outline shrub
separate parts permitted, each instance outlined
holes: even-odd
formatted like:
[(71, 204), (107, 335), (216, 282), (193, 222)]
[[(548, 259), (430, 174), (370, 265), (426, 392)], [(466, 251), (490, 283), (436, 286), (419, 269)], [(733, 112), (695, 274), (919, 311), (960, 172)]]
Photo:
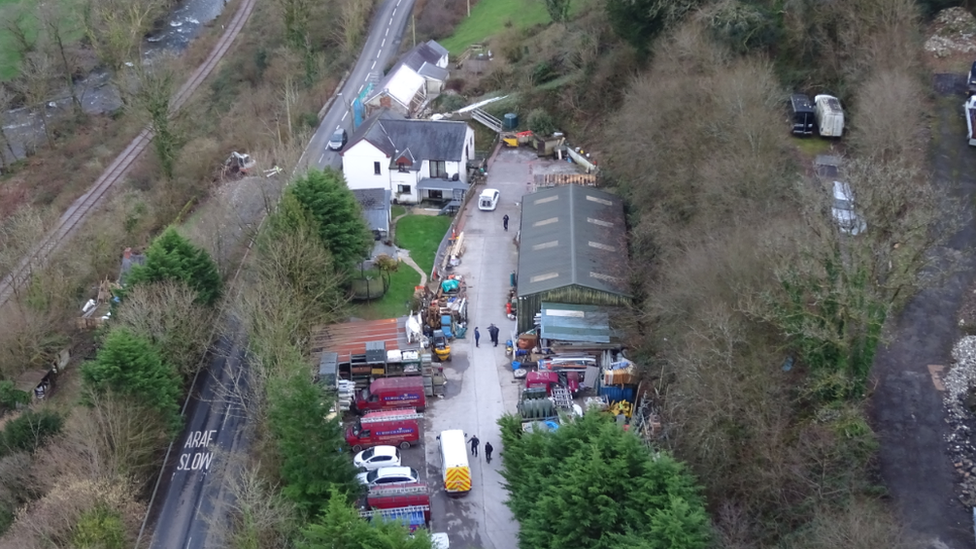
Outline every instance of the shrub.
[(20, 451), (34, 452), (43, 445), (52, 437), (60, 433), (65, 419), (59, 414), (51, 410), (43, 409), (38, 411), (28, 410), (15, 419), (7, 423), (0, 438), (0, 455)]
[(543, 108), (536, 108), (531, 111), (527, 118), (527, 125), (533, 132), (541, 136), (548, 136), (557, 130), (556, 123), (550, 114)]
[(125, 527), (120, 515), (104, 506), (98, 506), (83, 513), (76, 524), (72, 542), (79, 549), (122, 549), (126, 547)]
[(185, 283), (196, 291), (200, 304), (213, 305), (220, 297), (222, 290), (222, 282), (216, 265), (207, 252), (193, 244), (171, 227), (154, 240), (146, 252), (146, 263), (132, 268), (126, 277), (125, 283), (132, 285), (170, 280)]

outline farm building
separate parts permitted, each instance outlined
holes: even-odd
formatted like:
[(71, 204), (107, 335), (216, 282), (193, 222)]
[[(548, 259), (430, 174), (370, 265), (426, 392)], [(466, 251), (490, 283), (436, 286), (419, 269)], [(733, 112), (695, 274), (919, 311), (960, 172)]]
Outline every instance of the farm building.
[(543, 302), (614, 307), (628, 304), (631, 298), (628, 285), (628, 264), (625, 220), (622, 201), (619, 197), (591, 187), (566, 185), (542, 189), (524, 197), (522, 204), (517, 282), (518, 332), (524, 332), (533, 328), (536, 316), (542, 311)]

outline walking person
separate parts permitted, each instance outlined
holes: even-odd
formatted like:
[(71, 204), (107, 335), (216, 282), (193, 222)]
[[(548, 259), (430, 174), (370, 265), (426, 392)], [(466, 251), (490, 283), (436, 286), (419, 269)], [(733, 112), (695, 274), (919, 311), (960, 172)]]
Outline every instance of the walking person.
[(506, 213), (503, 217), (503, 226), (505, 231), (509, 230), (508, 229), (509, 221), (509, 217)]
[(498, 344), (498, 340), (499, 328), (492, 323), (488, 329), (490, 335), (491, 341), (496, 348)]
[(484, 447), (485, 452), (486, 462), (490, 464), (493, 448), (490, 442), (486, 442), (485, 446)]
[(478, 456), (478, 446), (480, 441), (476, 435), (474, 435), (469, 439), (471, 447), (471, 452), (472, 456)]
[(479, 347), (480, 335), (480, 333), (478, 327), (475, 327), (474, 332), (474, 337), (476, 345), (476, 347)]

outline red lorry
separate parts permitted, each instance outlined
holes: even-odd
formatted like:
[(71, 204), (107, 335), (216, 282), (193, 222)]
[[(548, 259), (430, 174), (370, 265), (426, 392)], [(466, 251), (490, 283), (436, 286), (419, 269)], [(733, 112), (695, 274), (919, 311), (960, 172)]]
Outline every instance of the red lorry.
[(364, 448), (380, 445), (400, 446), (404, 450), (420, 439), (420, 422), (424, 416), (411, 409), (396, 409), (367, 413), (346, 430), (345, 439), (356, 453)]
[(423, 483), (413, 483), (404, 485), (380, 487), (370, 490), (367, 496), (361, 501), (360, 510), (361, 517), (369, 517), (380, 516), (388, 520), (399, 520), (407, 523), (411, 531), (419, 527), (426, 527), (430, 520), (430, 500), (427, 486)]
[(392, 377), (376, 379), (368, 387), (361, 390), (357, 396), (356, 403), (356, 408), (360, 413), (387, 409), (412, 407), (421, 412), (425, 409), (426, 401), (423, 378), (418, 376), (409, 377)]

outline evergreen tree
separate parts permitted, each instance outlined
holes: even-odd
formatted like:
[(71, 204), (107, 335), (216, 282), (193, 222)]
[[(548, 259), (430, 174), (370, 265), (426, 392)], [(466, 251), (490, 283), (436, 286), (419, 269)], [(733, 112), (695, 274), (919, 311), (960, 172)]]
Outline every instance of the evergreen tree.
[(170, 227), (154, 240), (146, 252), (146, 264), (133, 267), (127, 275), (125, 282), (130, 285), (167, 280), (183, 282), (196, 291), (199, 304), (212, 305), (219, 299), (222, 289), (222, 282), (216, 264), (206, 251), (196, 246), (177, 232), (174, 228)]
[(552, 432), (523, 433), (519, 418), (507, 416), (499, 420), (505, 450), (503, 454), (503, 476), (511, 496), (508, 504), (520, 522), (520, 547), (527, 549), (556, 549), (568, 547), (583, 549), (611, 549), (627, 547), (654, 549), (704, 549), (709, 543), (708, 518), (695, 480), (682, 465), (664, 453), (652, 455), (640, 440), (600, 414), (590, 413)]
[(131, 396), (132, 400), (161, 413), (174, 428), (180, 424), (180, 409), (179, 400), (182, 394), (180, 379), (174, 368), (165, 363), (158, 349), (149, 341), (123, 328), (117, 328), (110, 331), (94, 360), (85, 363), (81, 370), (83, 382), (96, 391), (111, 391), (115, 393)]
[(361, 209), (354, 195), (347, 187), (341, 173), (329, 168), (324, 171), (310, 170), (290, 187), (289, 191), (310, 214), (317, 225), (321, 239), (332, 255), (337, 267), (343, 270), (349, 270), (362, 260), (371, 249), (373, 237), (362, 215)]
[(328, 504), (321, 516), (303, 530), (303, 540), (297, 545), (301, 549), (431, 549), (432, 543), (429, 534), (424, 530), (419, 528), (412, 536), (406, 526), (401, 523), (374, 518), (371, 522), (361, 519), (358, 514), (338, 492), (333, 491)]
[[(338, 417), (326, 419), (332, 403), (320, 386), (311, 383), (304, 372), (270, 382), (268, 393), (270, 430), (276, 441), (281, 457), (280, 474), (285, 484), (282, 490), (283, 495), (295, 503), (298, 508), (310, 516), (316, 515), (326, 504), (333, 493), (354, 494), (360, 487), (356, 478), (357, 471), (354, 466), (345, 443), (343, 429)], [(343, 503), (348, 503), (348, 499), (342, 498)]]

